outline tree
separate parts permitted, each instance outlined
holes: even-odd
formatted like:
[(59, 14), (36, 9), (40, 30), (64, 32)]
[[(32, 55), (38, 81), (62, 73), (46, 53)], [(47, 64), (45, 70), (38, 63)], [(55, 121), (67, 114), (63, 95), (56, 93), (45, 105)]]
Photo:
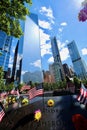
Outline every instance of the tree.
[(87, 89), (87, 79), (83, 79), (85, 80), (82, 80), (82, 82), (85, 86)]
[(5, 85), (5, 91), (11, 91), (14, 87), (14, 83), (12, 82), (9, 84)]
[(0, 89), (1, 91), (4, 90), (4, 78), (3, 80), (4, 76), (4, 72), (2, 67), (0, 67)]
[(1, 30), (5, 32), (6, 32), (7, 35), (10, 35), (15, 37), (20, 38), (21, 34), (22, 36), (23, 34), (20, 24), (20, 20), (24, 20), (26, 19), (26, 15), (29, 15), (30, 13), (30, 12), (26, 6), (25, 5), (26, 3), (30, 5), (32, 4), (32, 0), (1, 0), (0, 3), (0, 30)]
[(74, 76), (74, 80), (73, 78), (74, 84), (76, 89), (79, 89), (81, 86), (81, 81), (78, 77)]

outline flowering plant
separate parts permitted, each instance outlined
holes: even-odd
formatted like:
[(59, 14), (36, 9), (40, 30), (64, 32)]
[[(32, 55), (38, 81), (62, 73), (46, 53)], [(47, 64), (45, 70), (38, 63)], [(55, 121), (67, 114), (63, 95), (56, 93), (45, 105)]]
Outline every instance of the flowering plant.
[(53, 99), (49, 99), (47, 102), (47, 105), (50, 107), (54, 106), (54, 100)]
[(37, 110), (36, 109), (34, 117), (36, 121), (39, 121), (41, 119), (42, 115), (41, 111), (39, 110), (41, 109)]
[(84, 0), (82, 3), (83, 9), (81, 9), (78, 15), (78, 17), (79, 21), (82, 21), (83, 22), (87, 20), (87, 0)]
[(29, 101), (27, 98), (24, 98), (22, 101), (22, 105), (28, 105)]
[(15, 103), (16, 102), (16, 98), (14, 96), (12, 99), (12, 103)]

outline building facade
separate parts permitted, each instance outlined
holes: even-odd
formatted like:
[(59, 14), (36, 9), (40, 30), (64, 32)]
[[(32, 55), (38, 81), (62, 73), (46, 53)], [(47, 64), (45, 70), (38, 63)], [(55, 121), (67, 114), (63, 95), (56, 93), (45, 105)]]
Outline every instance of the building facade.
[(44, 71), (43, 69), (43, 82), (46, 83), (54, 83), (55, 82), (54, 77), (50, 72), (51, 71)]
[(70, 70), (67, 64), (65, 64), (67, 63), (63, 64), (63, 67), (65, 75), (69, 76), (70, 77), (71, 77)]
[(52, 81), (55, 82), (56, 82), (55, 79), (54, 66), (54, 64), (49, 64), (49, 71), (52, 77)]
[(85, 63), (80, 55), (77, 47), (75, 41), (73, 41), (67, 45), (68, 47), (68, 48), (73, 65), (74, 69), (74, 70), (76, 74), (79, 78), (83, 79), (87, 78), (87, 68)]
[(14, 82), (15, 77), (16, 73), (15, 75), (16, 70), (17, 58), (18, 52), (19, 40), (18, 41), (15, 49), (14, 56), (13, 64), (12, 71), (12, 76), (11, 77)]
[(61, 60), (59, 51), (57, 42), (56, 37), (52, 37), (54, 38), (51, 38), (51, 44), (54, 61), (53, 67), (54, 65), (53, 69), (54, 67), (54, 74), (55, 80), (56, 82), (62, 80), (64, 80), (65, 77), (63, 68)]
[(32, 13), (28, 16), (27, 16), (25, 21), (21, 21), (21, 26), (24, 33), (24, 35), (19, 39), (18, 54), (17, 59), (16, 72), (16, 76), (19, 76), (21, 82), (23, 82), (27, 83), (31, 81), (34, 82), (42, 82), (43, 80), (42, 72), (41, 67), (41, 60), (40, 43), (39, 27), (38, 24), (38, 16), (36, 14), (32, 14)]
[(5, 32), (1, 31), (0, 32), (0, 53), (1, 51), (0, 60), (0, 66), (2, 66), (4, 70), (5, 74), (5, 77), (3, 78), (6, 78), (6, 74), (8, 70), (9, 59), (10, 57), (10, 52), (12, 41), (12, 37), (11, 36), (7, 36), (7, 34)]

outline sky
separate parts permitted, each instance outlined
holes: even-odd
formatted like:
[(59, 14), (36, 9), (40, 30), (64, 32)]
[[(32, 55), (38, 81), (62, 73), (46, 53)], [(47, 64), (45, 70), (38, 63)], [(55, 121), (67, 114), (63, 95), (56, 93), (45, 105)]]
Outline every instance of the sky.
[[(31, 13), (34, 13), (38, 15), (38, 20), (40, 31), (40, 41), (41, 55), (42, 65), (42, 69), (48, 70), (49, 68), (49, 64), (51, 64), (53, 63), (53, 59), (51, 47), (51, 43), (50, 38), (54, 36), (56, 36), (61, 57), (62, 63), (66, 63), (70, 66), (71, 65), (72, 67), (72, 63), (71, 60), (67, 46), (68, 43), (74, 40), (75, 41), (80, 54), (85, 61), (87, 65), (87, 22), (80, 22), (78, 19), (78, 14), (81, 8), (82, 8), (81, 3), (84, 0), (32, 0), (32, 6), (29, 7)], [(14, 53), (14, 49), (13, 47), (13, 51)], [(10, 59), (11, 61), (11, 58)], [(39, 67), (39, 64), (38, 65)]]

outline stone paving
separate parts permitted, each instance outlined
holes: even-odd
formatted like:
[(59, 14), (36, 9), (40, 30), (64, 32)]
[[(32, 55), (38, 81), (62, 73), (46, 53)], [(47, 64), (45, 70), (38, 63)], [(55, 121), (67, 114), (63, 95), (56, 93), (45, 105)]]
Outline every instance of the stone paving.
[[(15, 109), (17, 110), (12, 110), (8, 112), (7, 113), (8, 116), (10, 120), (9, 122), (7, 116), (5, 116), (0, 124), (0, 130), (75, 130), (74, 125), (72, 121), (72, 115), (79, 113), (83, 115), (86, 119), (87, 117), (87, 111), (84, 107), (84, 106), (79, 104), (76, 99), (76, 96), (66, 95), (68, 96), (61, 96), (49, 97), (45, 97), (40, 100), (23, 107), (19, 108)], [(40, 109), (42, 113), (42, 117), (40, 121), (35, 121), (34, 118), (34, 114), (35, 110), (37, 110)], [(55, 102), (53, 107), (49, 107), (47, 106), (47, 102), (49, 99), (53, 99), (54, 101)]]

